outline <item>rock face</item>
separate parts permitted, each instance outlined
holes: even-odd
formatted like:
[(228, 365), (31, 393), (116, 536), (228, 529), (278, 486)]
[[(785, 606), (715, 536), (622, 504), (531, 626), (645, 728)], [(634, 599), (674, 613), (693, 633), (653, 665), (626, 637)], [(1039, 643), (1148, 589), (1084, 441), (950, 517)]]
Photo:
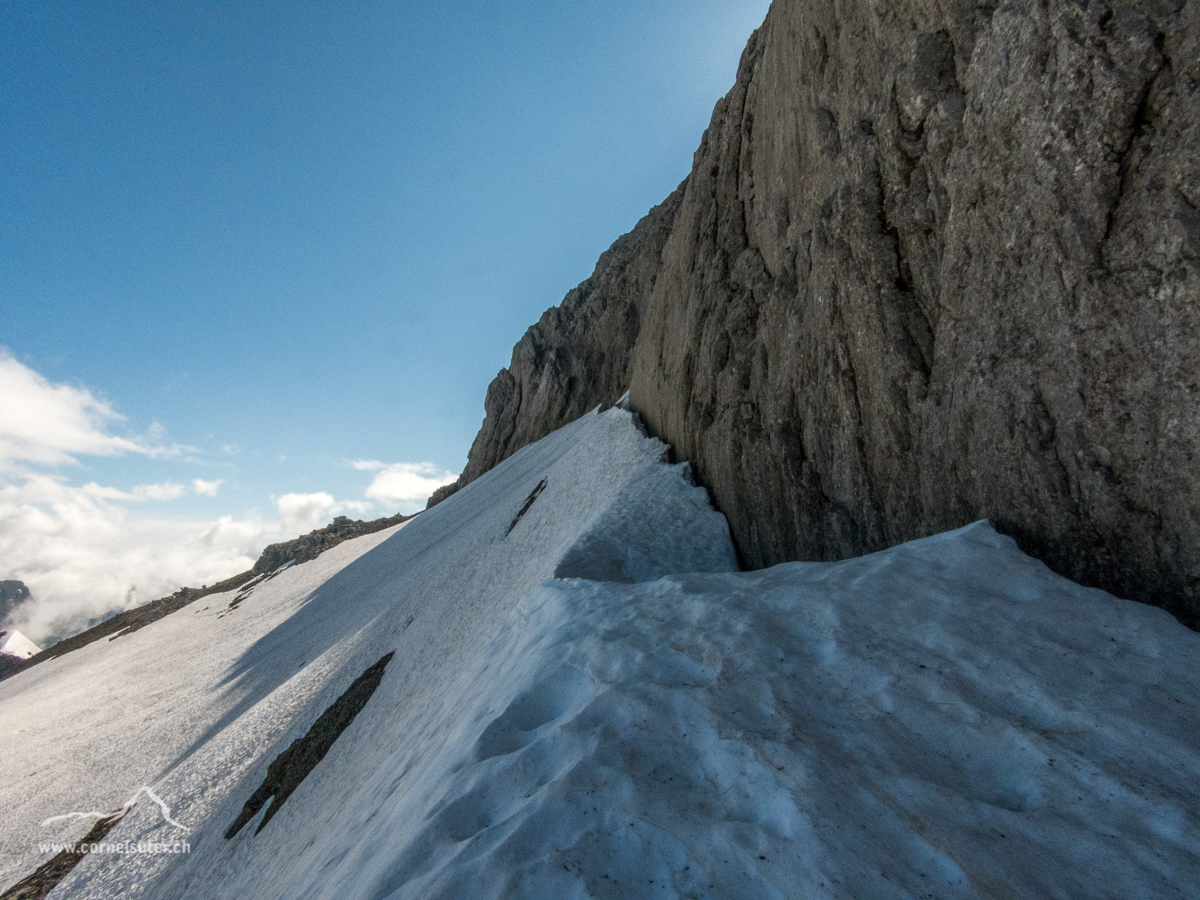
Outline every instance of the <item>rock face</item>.
[(22, 581), (15, 580), (0, 581), (0, 622), (4, 621), (19, 606), (29, 601), (31, 595), (29, 589)]
[[(464, 484), (532, 440), (626, 389), (650, 429), (688, 459), (727, 517), (743, 560), (752, 568), (794, 559), (833, 559), (859, 554), (988, 517), (1029, 551), (1074, 580), (1167, 608), (1193, 627), (1200, 623), (1200, 28), (1200, 1), (1006, 3), (916, 0), (903, 4), (777, 0), (744, 54), (735, 87), (718, 103), (685, 185), (607, 254), (593, 276), (529, 331), (488, 393), (485, 421), (460, 482)], [(605, 285), (631, 284), (631, 291), (587, 289), (601, 274)]]
[[(630, 384), (632, 350), (639, 333), (643, 312), (662, 266), (662, 252), (682, 203), (682, 185), (601, 256), (591, 277), (570, 292), (559, 307), (547, 310), (514, 348), (512, 362), (489, 386), (485, 400), (486, 418), (472, 446), (458, 485), (469, 483), (524, 446), (533, 443), (596, 406), (613, 402), (625, 392)], [(437, 502), (454, 491), (442, 488), (432, 501)]]

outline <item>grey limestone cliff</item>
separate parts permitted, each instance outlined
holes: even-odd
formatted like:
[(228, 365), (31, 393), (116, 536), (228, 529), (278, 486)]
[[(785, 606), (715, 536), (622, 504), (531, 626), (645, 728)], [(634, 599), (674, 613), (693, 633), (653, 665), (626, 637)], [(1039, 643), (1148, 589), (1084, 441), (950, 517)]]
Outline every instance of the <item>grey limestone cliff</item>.
[(1069, 578), (1168, 608), (1193, 628), (1200, 620), (1200, 118), (1200, 0), (990, 2), (777, 0), (744, 53), (736, 85), (717, 105), (687, 179), (676, 193), (603, 257), (596, 273), (528, 332), (488, 392), (485, 420), (460, 483), (471, 480), (520, 447), (626, 390), (649, 427), (689, 460), (727, 518), (746, 565), (850, 557), (986, 517)]

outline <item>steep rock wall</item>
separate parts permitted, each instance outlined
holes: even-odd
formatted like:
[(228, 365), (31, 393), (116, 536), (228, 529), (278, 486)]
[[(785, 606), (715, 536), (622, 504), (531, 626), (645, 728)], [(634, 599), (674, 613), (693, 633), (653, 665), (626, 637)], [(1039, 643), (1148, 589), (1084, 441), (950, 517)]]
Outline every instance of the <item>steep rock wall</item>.
[[(487, 417), (462, 482), (624, 387), (619, 376), (627, 371), (633, 408), (694, 467), (727, 517), (744, 562), (755, 567), (792, 559), (832, 559), (859, 554), (987, 517), (1062, 574), (1125, 596), (1162, 605), (1194, 626), (1200, 617), (1200, 163), (1200, 1), (994, 3), (777, 0), (745, 52), (734, 89), (718, 103), (672, 217), (660, 216), (661, 252), (638, 256), (640, 288), (617, 341), (585, 323), (595, 308), (571, 298), (530, 331), (488, 393)], [(602, 370), (585, 361), (564, 380), (561, 359), (582, 360), (603, 358)]]

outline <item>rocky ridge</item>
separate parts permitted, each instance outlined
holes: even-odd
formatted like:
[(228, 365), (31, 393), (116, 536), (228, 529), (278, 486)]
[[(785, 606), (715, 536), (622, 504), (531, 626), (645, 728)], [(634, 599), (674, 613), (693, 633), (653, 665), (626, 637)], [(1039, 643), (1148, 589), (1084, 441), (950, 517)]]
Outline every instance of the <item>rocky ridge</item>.
[(486, 417), (458, 484), (466, 484), (526, 444), (626, 390), (649, 428), (688, 460), (723, 512), (747, 567), (862, 554), (987, 517), (1061, 574), (1122, 596), (1163, 606), (1193, 628), (1200, 624), (1200, 366), (1200, 163), (1200, 0), (1088, 3), (1060, 0), (1037, 4), (917, 0), (903, 5), (777, 0), (743, 55), (735, 87), (718, 103), (684, 185), (601, 258), (595, 274), (529, 330), (487, 392)]

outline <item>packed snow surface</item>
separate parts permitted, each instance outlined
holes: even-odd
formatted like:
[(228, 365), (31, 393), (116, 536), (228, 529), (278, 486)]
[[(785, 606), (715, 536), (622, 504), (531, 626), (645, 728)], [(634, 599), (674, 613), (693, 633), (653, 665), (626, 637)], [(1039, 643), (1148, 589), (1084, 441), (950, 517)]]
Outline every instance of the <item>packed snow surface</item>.
[(26, 659), (43, 649), (19, 631), (14, 630), (6, 633), (0, 631), (0, 653), (16, 657), (20, 659)]
[[(115, 809), (146, 784), (187, 831), (166, 823), (157, 804), (142, 802), (108, 835), (107, 841), (189, 841), (190, 854), (90, 855), (60, 884), (56, 897), (434, 898), (1193, 897), (1200, 880), (1200, 638), (1160, 611), (1077, 586), (1053, 574), (984, 522), (859, 559), (738, 572), (726, 525), (681, 466), (666, 465), (663, 445), (642, 435), (625, 409), (592, 414), (540, 441), (406, 525), (349, 542), (262, 582), (232, 611), (232, 595), (213, 595), (131, 635), (91, 645), (0, 682), (0, 888), (17, 882), (46, 860), (39, 842), (79, 840), (91, 821), (46, 819), (74, 811)], [(375, 661), (395, 650), (376, 693), (260, 834), (257, 816), (230, 841), (223, 836), (272, 762)]]

